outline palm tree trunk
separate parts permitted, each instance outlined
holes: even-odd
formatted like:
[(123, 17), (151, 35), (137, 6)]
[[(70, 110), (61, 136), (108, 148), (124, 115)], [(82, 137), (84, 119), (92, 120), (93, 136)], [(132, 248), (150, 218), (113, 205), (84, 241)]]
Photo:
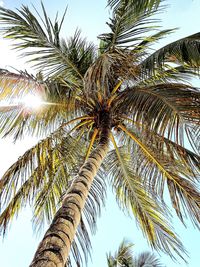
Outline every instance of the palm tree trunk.
[(109, 144), (109, 133), (110, 131), (108, 127), (107, 129), (103, 130), (101, 136), (99, 144), (95, 150), (91, 154), (88, 159), (81, 168), (78, 175), (75, 179), (72, 185), (68, 191), (61, 207), (57, 212), (51, 224), (39, 246), (36, 252), (33, 260), (30, 267), (64, 267), (70, 252), (70, 247), (75, 235), (78, 226), (80, 222), (81, 217), (81, 213), (84, 207), (91, 185), (96, 174), (103, 160), (107, 153)]

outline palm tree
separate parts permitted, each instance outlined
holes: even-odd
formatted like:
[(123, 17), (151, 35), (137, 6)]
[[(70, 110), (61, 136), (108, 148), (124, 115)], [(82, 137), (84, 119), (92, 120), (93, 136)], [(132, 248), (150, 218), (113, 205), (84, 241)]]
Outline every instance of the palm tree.
[[(158, 0), (108, 0), (108, 5), (112, 10), (112, 17), (109, 22), (110, 32), (99, 35), (100, 43), (98, 48), (81, 38), (79, 30), (71, 38), (64, 40), (59, 36), (65, 13), (60, 23), (57, 18), (52, 22), (49, 18), (42, 4), (43, 18), (38, 14), (40, 21), (25, 5), (16, 12), (5, 8), (0, 8), (0, 19), (4, 36), (15, 41), (15, 48), (23, 52), (23, 56), (28, 57), (38, 70), (34, 77), (26, 72), (13, 73), (7, 70), (1, 70), (1, 99), (6, 99), (7, 103), (0, 107), (0, 132), (2, 136), (13, 136), (15, 141), (27, 134), (36, 135), (41, 139), (36, 145), (24, 153), (7, 171), (0, 180), (0, 194), (1, 204), (0, 227), (4, 233), (14, 216), (18, 214), (20, 208), (29, 202), (33, 208), (35, 226), (40, 227), (44, 221), (51, 224), (37, 250), (30, 266), (64, 266), (68, 258), (70, 247), (78, 266), (81, 261), (80, 246), (85, 256), (90, 246), (88, 227), (93, 231), (100, 208), (105, 195), (105, 178), (110, 182), (116, 194), (120, 207), (132, 213), (154, 249), (162, 250), (174, 258), (174, 251), (182, 258), (185, 251), (181, 242), (175, 234), (170, 224), (170, 213), (166, 203), (168, 196), (164, 191), (168, 190), (172, 205), (182, 223), (185, 223), (185, 217), (189, 216), (195, 225), (199, 227), (200, 217), (200, 195), (198, 189), (198, 175), (200, 159), (198, 155), (199, 143), (199, 127), (200, 119), (199, 112), (200, 96), (199, 89), (190, 85), (188, 79), (199, 74), (200, 58), (200, 33), (194, 34), (169, 44), (152, 53), (150, 46), (173, 31), (173, 29), (157, 30), (155, 16), (163, 8)], [(36, 110), (25, 105), (19, 99), (30, 93), (40, 96), (43, 100), (41, 107)], [(188, 140), (193, 147), (193, 152), (183, 145)]]
[(107, 263), (108, 267), (160, 267), (164, 266), (160, 263), (159, 259), (152, 253), (150, 252), (144, 252), (140, 254), (136, 257), (133, 257), (133, 253), (132, 250), (133, 244), (129, 242), (125, 241), (123, 241), (120, 245), (117, 252), (116, 252), (114, 256), (112, 256), (110, 252), (108, 256), (107, 254)]

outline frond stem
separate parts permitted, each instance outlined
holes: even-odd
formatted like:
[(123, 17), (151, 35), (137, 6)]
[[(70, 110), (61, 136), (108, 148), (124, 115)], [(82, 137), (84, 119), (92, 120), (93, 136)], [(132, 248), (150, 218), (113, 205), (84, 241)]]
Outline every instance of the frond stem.
[(84, 122), (80, 123), (71, 129), (68, 133), (68, 136), (70, 134), (75, 130), (76, 130), (82, 126), (86, 124), (88, 124), (92, 121), (88, 120), (90, 121), (86, 120), (88, 121), (82, 121)]
[(89, 103), (87, 102), (89, 101), (86, 101), (79, 96), (76, 96), (75, 98), (82, 102), (87, 104), (89, 107), (93, 108), (93, 106)]
[(179, 188), (185, 192), (185, 194), (190, 196), (191, 198), (191, 195), (186, 191), (184, 187), (179, 184), (169, 173), (170, 172), (166, 171), (159, 161), (149, 152), (147, 147), (141, 142), (139, 141), (135, 135), (127, 130), (123, 125), (119, 124), (118, 127), (120, 129), (126, 133), (133, 141), (135, 141), (146, 154), (158, 167), (162, 173), (163, 173), (164, 177), (168, 178), (174, 182), (178, 187)]
[(120, 80), (117, 84), (113, 89), (111, 93), (111, 95), (107, 102), (107, 104), (108, 108), (109, 108), (112, 102), (116, 96), (115, 94), (116, 92), (123, 82), (123, 80)]
[(79, 120), (85, 120), (89, 121), (88, 120), (90, 121), (95, 118), (92, 116), (80, 116), (82, 117), (78, 117), (67, 122), (62, 125), (61, 127), (66, 126), (70, 124)]
[(130, 118), (125, 116), (120, 116), (120, 118), (121, 118), (128, 121), (129, 122), (137, 126), (142, 126), (142, 124), (137, 122)]
[(95, 141), (97, 135), (99, 131), (97, 128), (95, 128), (90, 142), (88, 149), (86, 154), (85, 161), (87, 160), (89, 156), (93, 145)]
[(178, 110), (168, 101), (160, 95), (155, 93), (154, 92), (142, 89), (139, 89), (140, 92), (143, 92), (154, 96), (160, 99), (168, 106), (177, 114), (178, 114)]
[(110, 138), (111, 136), (111, 140), (115, 149), (117, 156), (121, 165), (122, 170), (127, 181), (129, 181), (126, 170), (124, 166), (123, 161), (118, 148), (117, 144), (113, 135), (111, 131)]
[(121, 85), (123, 82), (123, 80), (120, 80), (117, 84), (113, 89), (111, 93), (111, 95), (115, 94), (115, 93)]
[(163, 175), (167, 177), (171, 180), (172, 180), (176, 183), (177, 183), (173, 177), (166, 171), (157, 159), (155, 159), (155, 157), (149, 152), (147, 147), (140, 141), (138, 139), (135, 135), (127, 130), (127, 128), (120, 124), (117, 127), (126, 133), (133, 141), (137, 143), (140, 147), (153, 162), (156, 163), (156, 164), (163, 174)]

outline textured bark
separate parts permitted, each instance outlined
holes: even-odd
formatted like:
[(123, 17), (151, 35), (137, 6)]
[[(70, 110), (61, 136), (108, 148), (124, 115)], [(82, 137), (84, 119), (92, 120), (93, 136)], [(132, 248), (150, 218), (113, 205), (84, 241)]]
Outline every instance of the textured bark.
[(81, 217), (81, 213), (84, 207), (92, 182), (103, 160), (106, 155), (108, 150), (109, 136), (109, 126), (103, 133), (99, 144), (95, 150), (91, 154), (88, 159), (81, 168), (78, 175), (75, 179), (72, 185), (68, 191), (64, 199), (61, 208), (57, 212), (54, 218), (52, 223), (47, 231), (36, 252), (33, 260), (30, 267), (64, 267), (70, 252), (70, 247), (75, 235), (78, 226), (80, 222)]

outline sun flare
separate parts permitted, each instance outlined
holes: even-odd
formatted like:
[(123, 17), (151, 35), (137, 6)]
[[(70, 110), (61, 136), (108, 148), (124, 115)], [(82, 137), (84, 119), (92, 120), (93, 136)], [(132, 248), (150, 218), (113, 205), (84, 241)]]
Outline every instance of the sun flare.
[(26, 96), (21, 100), (21, 101), (25, 107), (33, 109), (37, 109), (41, 107), (43, 103), (43, 101), (41, 97), (38, 95), (30, 94)]

